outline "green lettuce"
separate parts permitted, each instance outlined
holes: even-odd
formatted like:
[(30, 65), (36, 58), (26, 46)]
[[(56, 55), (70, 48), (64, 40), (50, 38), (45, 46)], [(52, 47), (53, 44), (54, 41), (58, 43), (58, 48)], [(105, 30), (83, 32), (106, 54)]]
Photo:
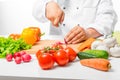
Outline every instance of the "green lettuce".
[(31, 48), (33, 46), (26, 43), (25, 42), (24, 40), (20, 38), (16, 40), (13, 39), (9, 37), (5, 38), (7, 37), (0, 37), (0, 58), (4, 58), (7, 54), (14, 54), (14, 53), (22, 50), (26, 50)]

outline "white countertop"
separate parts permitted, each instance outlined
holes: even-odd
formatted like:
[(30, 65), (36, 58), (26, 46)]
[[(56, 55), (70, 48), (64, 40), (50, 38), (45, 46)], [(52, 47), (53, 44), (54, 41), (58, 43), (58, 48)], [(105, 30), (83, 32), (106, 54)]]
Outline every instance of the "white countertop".
[[(120, 58), (116, 58), (110, 57), (109, 59), (112, 67), (111, 67), (110, 71), (106, 72), (97, 70), (92, 68), (86, 67), (81, 65), (78, 58), (73, 62), (68, 64), (67, 66), (61, 67), (56, 65), (53, 69), (49, 70), (42, 70), (39, 66), (37, 62), (37, 60), (34, 54), (30, 54), (32, 55), (32, 61), (28, 63), (22, 63), (17, 65), (14, 61), (10, 62), (7, 62), (6, 59), (0, 59), (0, 80), (120, 80)], [(53, 35), (55, 36), (49, 36), (49, 40), (50, 39), (54, 39), (56, 40), (63, 39), (59, 36), (57, 36)], [(41, 39), (48, 39), (48, 37), (45, 36)]]
[(53, 69), (49, 70), (42, 70), (39, 66), (37, 62), (36, 58), (34, 54), (32, 54), (32, 58), (33, 58), (31, 62), (27, 63), (18, 64), (18, 66), (14, 61), (10, 62), (7, 62), (6, 59), (0, 59), (0, 80), (39, 80), (37, 79), (42, 80), (120, 80), (120, 76), (119, 78), (120, 72), (120, 58), (110, 58), (110, 61), (112, 66), (110, 70), (111, 71), (106, 72), (97, 70), (92, 68), (86, 67), (81, 65), (78, 59), (78, 58), (73, 62), (68, 64), (67, 66), (63, 67), (58, 66), (56, 65)]

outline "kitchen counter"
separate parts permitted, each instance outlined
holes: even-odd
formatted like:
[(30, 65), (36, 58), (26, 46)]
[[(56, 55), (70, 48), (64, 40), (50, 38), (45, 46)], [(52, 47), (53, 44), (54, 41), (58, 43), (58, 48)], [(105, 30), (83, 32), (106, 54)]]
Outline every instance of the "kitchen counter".
[(97, 70), (92, 68), (86, 67), (81, 65), (77, 57), (76, 60), (74, 62), (70, 63), (66, 66), (62, 67), (55, 65), (55, 67), (53, 69), (49, 70), (42, 70), (39, 66), (37, 62), (36, 58), (34, 54), (30, 54), (32, 55), (32, 61), (28, 63), (25, 63), (17, 64), (13, 61), (11, 62), (7, 62), (6, 59), (0, 59), (0, 80), (120, 80), (120, 76), (119, 78), (120, 72), (120, 58), (112, 58), (114, 57), (109, 58), (110, 61), (112, 66), (110, 70), (107, 72)]
[[(67, 65), (63, 67), (58, 66), (55, 64), (54, 68), (50, 70), (42, 70), (38, 64), (37, 60), (35, 56), (35, 54), (31, 54), (32, 58), (32, 61), (28, 63), (25, 63), (17, 64), (13, 61), (11, 62), (7, 62), (6, 59), (0, 59), (0, 80), (120, 80), (120, 76), (119, 78), (120, 72), (120, 58), (118, 58), (110, 57), (109, 59), (112, 67), (111, 68), (108, 72), (100, 71), (92, 68), (86, 67), (81, 65), (78, 58), (76, 58), (76, 60), (74, 62), (70, 63)], [(49, 38), (50, 40), (55, 39), (53, 40), (58, 40), (63, 39), (57, 36), (49, 36)], [(43, 40), (49, 39), (48, 38), (48, 37), (44, 37)]]

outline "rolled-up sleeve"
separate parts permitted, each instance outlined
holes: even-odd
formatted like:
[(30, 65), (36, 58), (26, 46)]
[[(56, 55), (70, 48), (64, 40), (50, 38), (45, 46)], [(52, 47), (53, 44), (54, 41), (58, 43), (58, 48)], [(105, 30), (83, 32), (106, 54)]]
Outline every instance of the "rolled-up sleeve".
[(33, 16), (40, 22), (44, 22), (48, 21), (48, 20), (45, 15), (45, 8), (47, 3), (51, 1), (53, 1), (57, 2), (57, 0), (38, 0), (35, 4), (33, 8)]
[(97, 9), (97, 10), (96, 14), (97, 12), (96, 17), (93, 23), (87, 26), (90, 27), (91, 27), (95, 29), (100, 33), (106, 36), (111, 34), (113, 32), (115, 25), (117, 21), (117, 16), (113, 8), (113, 4), (112, 4), (111, 0), (101, 0), (99, 4), (97, 5), (99, 5)]

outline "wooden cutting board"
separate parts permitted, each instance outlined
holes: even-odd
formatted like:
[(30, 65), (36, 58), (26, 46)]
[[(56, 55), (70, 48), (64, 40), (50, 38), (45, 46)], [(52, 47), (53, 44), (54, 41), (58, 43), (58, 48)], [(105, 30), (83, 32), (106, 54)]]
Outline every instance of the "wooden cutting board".
[[(35, 45), (33, 45), (31, 49), (25, 50), (27, 52), (31, 54), (35, 54), (38, 50), (48, 46), (52, 46), (52, 44), (56, 43), (56, 42), (58, 42), (58, 40), (42, 40), (38, 42)], [(78, 52), (77, 47), (79, 46), (79, 44), (71, 44), (66, 46), (68, 46), (72, 47), (75, 51)], [(63, 45), (64, 48), (66, 45)], [(62, 40), (61, 42), (63, 42)], [(60, 41), (60, 40), (59, 41)]]

